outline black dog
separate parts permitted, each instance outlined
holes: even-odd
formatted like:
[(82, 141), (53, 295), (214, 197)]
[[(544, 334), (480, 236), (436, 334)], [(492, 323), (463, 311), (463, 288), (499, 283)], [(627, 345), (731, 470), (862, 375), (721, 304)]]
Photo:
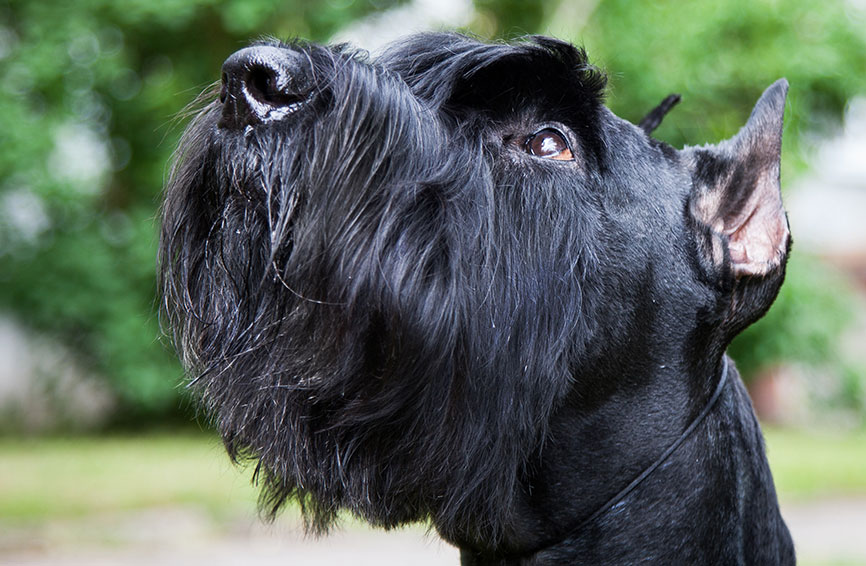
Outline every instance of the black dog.
[(312, 529), (324, 532), (343, 508), (383, 528), (429, 519), (443, 537), (461, 548), (463, 564), (793, 564), (793, 543), (781, 518), (759, 431), (745, 388), (723, 352), (732, 337), (767, 311), (783, 280), (790, 236), (778, 186), (785, 80), (767, 89), (739, 135), (719, 145), (678, 150), (647, 136), (667, 108), (661, 108), (640, 128), (613, 115), (602, 103), (604, 76), (588, 64), (583, 50), (541, 36), (516, 45), (490, 45), (453, 34), (427, 34), (401, 41), (373, 60), (344, 47), (264, 43), (237, 52), (224, 63), (220, 96), (195, 117), (180, 145), (165, 196), (161, 256), (161, 282), (168, 318), (196, 391), (214, 415), (232, 458), (256, 460), (266, 508), (274, 512), (288, 499), (297, 498)]

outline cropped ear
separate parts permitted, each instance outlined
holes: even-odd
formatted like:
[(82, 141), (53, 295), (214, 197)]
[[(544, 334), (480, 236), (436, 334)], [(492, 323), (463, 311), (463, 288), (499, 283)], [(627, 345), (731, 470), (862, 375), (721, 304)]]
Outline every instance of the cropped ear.
[(730, 271), (737, 280), (745, 276), (762, 277), (784, 266), (790, 243), (790, 235), (786, 214), (782, 204), (779, 178), (783, 120), (788, 82), (781, 78), (766, 90), (756, 104), (747, 123), (736, 136), (717, 145), (684, 150), (691, 168), (693, 186), (690, 202), (690, 212), (698, 225), (709, 229), (712, 242), (702, 247), (710, 257), (704, 258), (721, 268), (726, 260), (730, 262)]

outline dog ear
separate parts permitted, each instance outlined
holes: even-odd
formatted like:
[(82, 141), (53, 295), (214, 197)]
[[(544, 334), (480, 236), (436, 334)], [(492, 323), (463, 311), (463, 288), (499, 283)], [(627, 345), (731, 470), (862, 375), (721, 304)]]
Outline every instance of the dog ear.
[(763, 277), (784, 267), (790, 241), (788, 222), (781, 198), (779, 175), (783, 118), (788, 82), (781, 78), (766, 90), (756, 104), (747, 123), (736, 136), (715, 146), (684, 150), (691, 168), (693, 187), (690, 200), (690, 213), (708, 239), (704, 240), (704, 260), (708, 260), (718, 269), (727, 263), (736, 281), (746, 277)]

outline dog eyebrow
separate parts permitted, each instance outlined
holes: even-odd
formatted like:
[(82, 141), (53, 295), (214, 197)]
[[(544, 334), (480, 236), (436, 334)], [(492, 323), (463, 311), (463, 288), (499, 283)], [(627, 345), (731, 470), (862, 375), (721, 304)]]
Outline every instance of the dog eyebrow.
[(652, 110), (639, 122), (638, 126), (645, 131), (646, 135), (650, 135), (661, 123), (666, 114), (675, 106), (680, 102), (681, 98), (680, 94), (670, 94), (658, 105)]

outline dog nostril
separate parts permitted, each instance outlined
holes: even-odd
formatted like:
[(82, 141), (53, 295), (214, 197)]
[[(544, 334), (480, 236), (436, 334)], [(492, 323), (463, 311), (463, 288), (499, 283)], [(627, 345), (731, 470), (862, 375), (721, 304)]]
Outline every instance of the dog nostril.
[(275, 107), (288, 106), (301, 100), (301, 97), (296, 94), (291, 92), (287, 85), (280, 84), (280, 78), (275, 70), (265, 66), (254, 65), (250, 68), (248, 74), (246, 81), (247, 87), (247, 92), (258, 101), (264, 104)]

